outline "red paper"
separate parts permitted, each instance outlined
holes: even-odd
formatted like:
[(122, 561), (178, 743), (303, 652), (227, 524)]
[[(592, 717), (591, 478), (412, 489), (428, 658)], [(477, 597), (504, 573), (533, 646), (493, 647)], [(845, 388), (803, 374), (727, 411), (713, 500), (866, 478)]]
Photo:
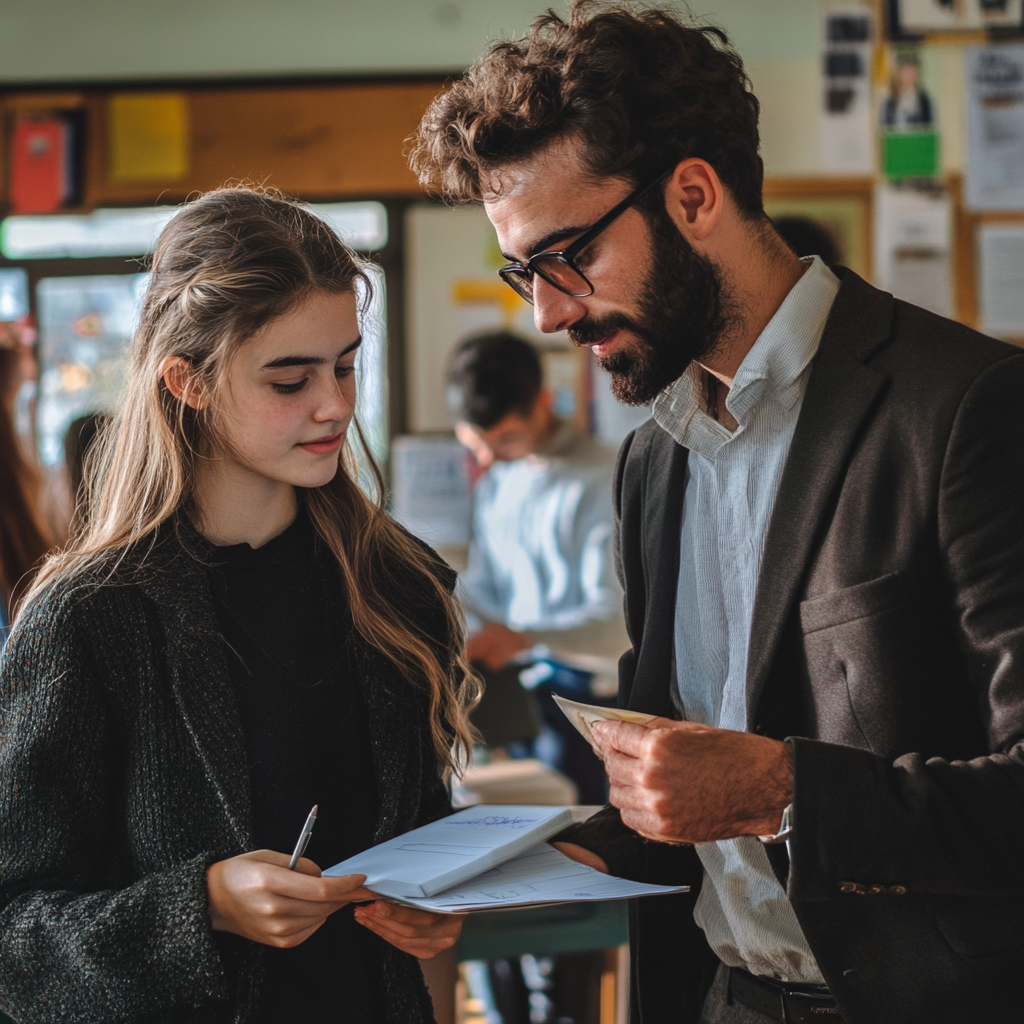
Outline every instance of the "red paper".
[(20, 120), (15, 122), (12, 144), (10, 195), (12, 213), (50, 213), (59, 209), (68, 193), (69, 130), (67, 123), (58, 117), (44, 120)]

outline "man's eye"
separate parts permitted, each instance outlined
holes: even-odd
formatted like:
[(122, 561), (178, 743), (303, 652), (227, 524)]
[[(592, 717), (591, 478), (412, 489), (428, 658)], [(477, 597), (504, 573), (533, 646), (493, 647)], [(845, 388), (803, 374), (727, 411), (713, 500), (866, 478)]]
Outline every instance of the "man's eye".
[(351, 374), (354, 370), (354, 366), (345, 366), (339, 365), (335, 367), (335, 376), (338, 378), (344, 378)]
[(308, 378), (304, 379), (295, 383), (273, 383), (272, 386), (275, 391), (281, 394), (292, 394), (297, 392), (302, 389), (307, 382)]

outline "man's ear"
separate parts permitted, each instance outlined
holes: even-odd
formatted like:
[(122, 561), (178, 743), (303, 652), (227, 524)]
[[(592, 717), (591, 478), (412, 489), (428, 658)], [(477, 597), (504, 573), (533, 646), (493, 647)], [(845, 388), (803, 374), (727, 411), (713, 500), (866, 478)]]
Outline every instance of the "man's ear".
[(182, 356), (168, 356), (161, 363), (160, 372), (166, 386), (173, 396), (193, 408), (199, 410), (206, 408), (208, 400), (197, 378), (190, 362)]
[(720, 221), (725, 203), (725, 190), (716, 172), (707, 161), (697, 158), (690, 158), (679, 163), (670, 176), (665, 191), (666, 208), (680, 231), (689, 242), (705, 242), (711, 235)]

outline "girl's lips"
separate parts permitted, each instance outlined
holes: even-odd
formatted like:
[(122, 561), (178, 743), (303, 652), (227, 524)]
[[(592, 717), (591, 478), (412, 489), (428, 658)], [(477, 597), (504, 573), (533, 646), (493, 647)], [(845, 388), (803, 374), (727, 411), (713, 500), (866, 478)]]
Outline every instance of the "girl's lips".
[(311, 453), (317, 455), (324, 455), (332, 453), (340, 446), (342, 435), (339, 434), (301, 443), (298, 446)]

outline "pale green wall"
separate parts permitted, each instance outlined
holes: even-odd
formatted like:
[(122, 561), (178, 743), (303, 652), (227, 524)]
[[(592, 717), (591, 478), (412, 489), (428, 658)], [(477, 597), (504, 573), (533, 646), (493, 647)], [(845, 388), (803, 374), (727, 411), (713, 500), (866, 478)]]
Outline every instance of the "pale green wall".
[[(326, 74), (449, 72), (464, 68), (491, 39), (521, 33), (534, 15), (556, 0), (257, 0), (0, 0), (0, 83)], [(819, 101), (818, 58), (821, 6), (830, 0), (690, 0), (692, 12), (726, 28), (743, 55), (763, 105), (764, 154), (769, 173), (808, 173), (818, 169), (817, 105)]]

